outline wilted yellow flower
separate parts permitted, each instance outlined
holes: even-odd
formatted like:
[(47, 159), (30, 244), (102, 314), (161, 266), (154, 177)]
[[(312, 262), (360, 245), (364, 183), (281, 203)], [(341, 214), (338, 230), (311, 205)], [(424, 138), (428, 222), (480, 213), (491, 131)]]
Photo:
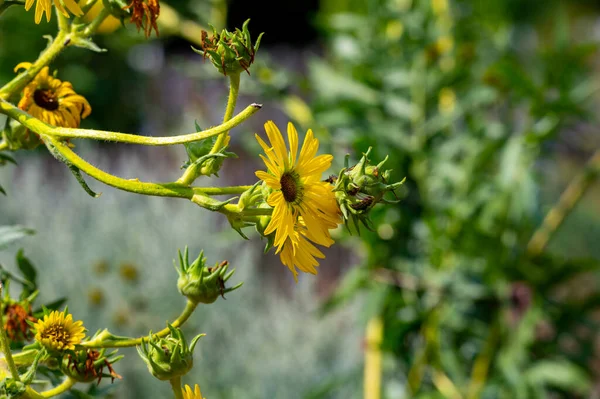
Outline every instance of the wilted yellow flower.
[[(37, 0), (35, 12), (35, 21), (37, 25), (41, 22), (42, 16), (45, 12), (47, 22), (49, 22), (51, 18), (51, 14), (52, 2), (55, 6), (67, 19), (70, 16), (61, 3), (61, 0)], [(73, 14), (77, 16), (83, 15), (83, 12), (75, 0), (62, 0), (69, 11)], [(26, 0), (25, 5), (25, 10), (28, 11), (33, 5), (36, 0)]]
[(197, 384), (196, 384), (193, 391), (189, 385), (185, 385), (185, 387), (183, 391), (183, 398), (186, 399), (204, 399), (201, 393), (200, 388)]
[[(21, 99), (18, 104), (19, 108), (27, 112), (33, 116), (45, 122), (54, 126), (77, 128), (80, 124), (82, 119), (86, 118), (91, 112), (91, 108), (87, 100), (82, 96), (77, 94), (74, 90), (70, 82), (64, 82), (49, 75), (49, 67), (44, 67), (34, 79), (25, 88)], [(16, 71), (22, 68), (28, 69), (31, 65), (30, 63), (21, 63), (14, 69)]]
[(36, 332), (35, 340), (48, 349), (56, 351), (74, 350), (76, 345), (80, 343), (85, 336), (85, 329), (82, 321), (78, 321), (74, 322), (71, 314), (64, 312), (53, 311), (48, 315), (46, 315), (41, 319), (36, 322), (34, 327)]
[(330, 166), (333, 156), (328, 154), (316, 156), (320, 144), (309, 129), (298, 157), (298, 135), (294, 126), (289, 122), (287, 132), (290, 149), (288, 153), (281, 133), (273, 122), (269, 121), (265, 125), (271, 148), (256, 134), (257, 140), (265, 152), (266, 157), (260, 155), (269, 171), (257, 171), (256, 175), (273, 191), (267, 199), (267, 203), (274, 208), (271, 220), (264, 231), (265, 236), (275, 232), (274, 244), (277, 248), (276, 254), (281, 252), (282, 261), (297, 277), (296, 266), (303, 271), (316, 274), (317, 263), (313, 256), (324, 257), (307, 239), (319, 245), (329, 246), (333, 243), (328, 230), (336, 228), (340, 220), (340, 212), (330, 183), (321, 181), (321, 175)]

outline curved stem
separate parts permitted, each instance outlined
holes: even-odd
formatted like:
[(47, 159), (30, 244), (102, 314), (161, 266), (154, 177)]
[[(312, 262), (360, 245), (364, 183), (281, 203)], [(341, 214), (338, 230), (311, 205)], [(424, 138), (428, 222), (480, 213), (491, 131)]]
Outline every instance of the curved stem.
[(58, 33), (56, 37), (48, 47), (42, 53), (29, 69), (25, 71), (0, 88), (0, 99), (6, 100), (13, 94), (22, 90), (42, 69), (53, 61), (59, 53), (68, 46), (72, 38), (76, 38), (85, 39), (93, 35), (102, 22), (110, 15), (110, 11), (104, 8), (98, 15), (83, 31), (70, 33), (61, 29)]
[(199, 132), (176, 136), (166, 137), (151, 137), (106, 131), (57, 127), (49, 125), (35, 118), (8, 102), (0, 99), (0, 113), (6, 114), (37, 134), (57, 137), (66, 139), (71, 138), (90, 139), (135, 144), (153, 146), (164, 146), (187, 143), (201, 140), (215, 136), (227, 131), (243, 122), (259, 110), (262, 106), (258, 104), (251, 104), (229, 121), (221, 125)]
[(43, 140), (45, 141), (51, 152), (57, 151), (64, 159), (90, 176), (108, 185), (122, 190), (146, 195), (181, 198), (191, 199), (195, 193), (191, 187), (185, 187), (175, 183), (158, 183), (142, 182), (136, 179), (130, 180), (114, 176), (90, 164), (81, 158), (68, 147), (65, 143), (50, 136), (42, 136)]
[[(106, 331), (105, 331), (93, 340), (87, 342), (83, 342), (80, 346), (91, 348), (109, 348), (130, 347), (139, 345), (143, 342), (148, 341), (148, 337), (130, 338), (117, 337)], [(170, 324), (174, 327), (179, 327), (187, 321), (199, 304), (188, 300), (184, 309), (178, 318)], [(152, 336), (159, 337), (165, 337), (170, 333), (170, 329), (167, 327)]]
[(56, 37), (48, 47), (39, 57), (33, 65), (6, 84), (0, 89), (0, 99), (6, 100), (13, 94), (22, 90), (41, 70), (43, 68), (53, 61), (56, 56), (69, 44), (66, 41), (68, 34), (60, 30)]
[(585, 192), (592, 184), (600, 171), (600, 149), (598, 149), (590, 159), (582, 172), (574, 178), (562, 194), (559, 200), (546, 215), (541, 225), (533, 235), (527, 246), (527, 254), (532, 257), (540, 255), (543, 251), (551, 238), (566, 217), (572, 210), (581, 198)]
[(69, 377), (67, 377), (61, 384), (50, 390), (46, 391), (40, 393), (41, 397), (46, 398), (48, 398), (56, 396), (69, 390), (75, 385), (76, 382), (77, 381)]
[(169, 380), (170, 383), (176, 399), (182, 399), (184, 398), (181, 385), (181, 377), (179, 376), (173, 378)]

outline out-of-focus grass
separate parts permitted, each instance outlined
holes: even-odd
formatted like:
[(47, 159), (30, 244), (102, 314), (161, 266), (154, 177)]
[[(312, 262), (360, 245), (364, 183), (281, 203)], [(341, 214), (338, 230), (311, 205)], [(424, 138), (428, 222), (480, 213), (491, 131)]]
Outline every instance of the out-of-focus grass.
[[(17, 223), (36, 228), (37, 235), (20, 243), (39, 270), (41, 300), (46, 302), (65, 295), (69, 297), (69, 309), (77, 319), (82, 319), (91, 333), (106, 326), (117, 334), (138, 335), (162, 328), (179, 313), (185, 302), (176, 289), (176, 273), (172, 265), (177, 249), (189, 244), (191, 256), (196, 256), (202, 247), (210, 263), (226, 259), (238, 270), (231, 283), (246, 282), (242, 288), (209, 306), (200, 306), (185, 329), (189, 338), (200, 332), (208, 334), (199, 342), (193, 371), (183, 379), (186, 384), (199, 383), (207, 398), (291, 398), (312, 397), (344, 398), (361, 397), (361, 327), (357, 315), (358, 303), (320, 319), (315, 313), (320, 301), (315, 295), (314, 283), (319, 277), (303, 276), (300, 283), (283, 294), (270, 286), (262, 276), (264, 259), (273, 255), (262, 255), (261, 242), (245, 242), (225, 225), (220, 215), (213, 215), (184, 200), (143, 197), (118, 191), (90, 180), (91, 187), (104, 193), (97, 199), (90, 198), (61, 164), (45, 156), (19, 159), (19, 166), (1, 168), (0, 179), (8, 192), (8, 197), (0, 199), (0, 225)], [(170, 398), (168, 384), (151, 378), (134, 349), (125, 349), (126, 359), (115, 366), (125, 379), (115, 383), (115, 398)], [(173, 167), (160, 160), (177, 158), (170, 150), (152, 150), (161, 157), (143, 164), (137, 161), (117, 162), (105, 153), (101, 155), (83, 151), (94, 163), (124, 177), (159, 180), (172, 178)], [(14, 268), (15, 247), (0, 253), (0, 262), (7, 267)]]

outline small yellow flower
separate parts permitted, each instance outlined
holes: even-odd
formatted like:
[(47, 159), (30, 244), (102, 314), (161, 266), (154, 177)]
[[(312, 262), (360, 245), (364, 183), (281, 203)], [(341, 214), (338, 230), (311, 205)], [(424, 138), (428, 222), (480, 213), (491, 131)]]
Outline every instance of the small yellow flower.
[(283, 262), (297, 278), (296, 267), (305, 272), (316, 274), (318, 263), (313, 257), (325, 257), (308, 240), (320, 245), (328, 247), (333, 243), (328, 230), (336, 228), (340, 220), (340, 211), (330, 184), (321, 180), (322, 173), (330, 167), (333, 156), (328, 154), (316, 156), (320, 144), (314, 137), (312, 131), (308, 130), (298, 157), (298, 135), (294, 126), (289, 122), (287, 130), (290, 149), (288, 153), (281, 133), (273, 122), (269, 121), (265, 125), (271, 148), (257, 135), (256, 136), (267, 157), (260, 155), (269, 171), (257, 171), (255, 175), (273, 190), (266, 202), (274, 208), (271, 220), (264, 231), (265, 236), (275, 232), (274, 244)]
[(56, 351), (74, 350), (76, 345), (80, 343), (85, 336), (85, 329), (82, 321), (78, 321), (74, 322), (71, 314), (67, 314), (65, 309), (65, 312), (52, 311), (49, 315), (45, 315), (44, 318), (37, 321), (34, 326), (36, 331), (35, 340), (48, 349)]
[[(51, 14), (52, 2), (55, 6), (66, 18), (70, 17), (69, 13), (65, 9), (61, 3), (61, 0), (37, 0), (35, 12), (35, 21), (37, 25), (41, 22), (42, 16), (45, 12), (47, 22), (49, 22), (51, 18)], [(77, 16), (83, 15), (83, 12), (75, 0), (62, 0), (69, 11), (73, 14)], [(28, 11), (33, 5), (36, 0), (26, 0), (25, 6), (25, 10)]]
[[(34, 79), (25, 88), (18, 107), (35, 117), (51, 125), (55, 126), (77, 128), (80, 124), (82, 119), (86, 118), (91, 112), (91, 108), (87, 100), (82, 96), (77, 94), (74, 90), (70, 82), (64, 82), (49, 75), (49, 67), (44, 67)], [(16, 71), (22, 68), (28, 69), (32, 65), (29, 63), (21, 63), (14, 69)]]
[(183, 398), (186, 399), (204, 399), (201, 393), (200, 388), (197, 384), (196, 384), (193, 391), (189, 385), (185, 385), (185, 387), (183, 390)]

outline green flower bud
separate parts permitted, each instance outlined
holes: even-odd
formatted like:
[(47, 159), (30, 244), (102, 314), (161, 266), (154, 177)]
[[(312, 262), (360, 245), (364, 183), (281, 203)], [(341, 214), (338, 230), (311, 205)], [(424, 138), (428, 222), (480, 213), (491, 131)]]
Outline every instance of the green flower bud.
[(188, 373), (193, 366), (193, 351), (196, 344), (203, 334), (196, 336), (192, 341), (189, 347), (180, 329), (176, 328), (169, 324), (168, 327), (171, 332), (167, 337), (161, 338), (153, 336), (151, 332), (147, 342), (143, 340), (142, 345), (137, 347), (138, 353), (147, 365), (150, 372), (153, 376), (161, 380), (169, 380), (176, 377), (180, 377)]
[(375, 166), (369, 164), (369, 156), (371, 149), (370, 147), (358, 163), (352, 167), (348, 167), (348, 156), (346, 159), (346, 164), (344, 170), (343, 168), (338, 177), (334, 176), (330, 177), (330, 182), (335, 183), (334, 191), (345, 221), (347, 226), (351, 218), (358, 230), (359, 221), (372, 231), (371, 222), (368, 216), (369, 212), (376, 204), (380, 203), (389, 204), (399, 202), (386, 200), (384, 196), (387, 192), (392, 192), (403, 184), (405, 180), (392, 184), (388, 184), (391, 170), (383, 170), (383, 167), (388, 157)]
[(179, 275), (177, 285), (179, 292), (193, 302), (209, 304), (215, 302), (220, 295), (224, 298), (224, 294), (232, 291), (242, 286), (242, 282), (233, 287), (226, 288), (225, 283), (233, 276), (235, 269), (227, 273), (228, 265), (227, 260), (212, 267), (205, 266), (206, 259), (203, 255), (203, 250), (191, 265), (189, 262), (188, 249), (186, 246), (183, 256), (178, 250), (179, 260), (179, 268), (173, 263)]
[[(120, 379), (123, 378), (113, 370), (112, 365), (123, 358), (123, 355), (115, 356), (117, 352), (116, 350), (105, 356), (106, 348), (99, 351), (92, 349), (83, 349), (67, 355), (63, 358), (61, 366), (61, 371), (66, 375), (80, 382), (88, 383), (97, 380), (99, 385), (102, 377), (109, 377), (113, 382), (115, 378)], [(104, 370), (105, 366), (108, 372)]]
[(245, 70), (249, 73), (248, 69), (253, 62), (256, 53), (259, 47), (263, 33), (260, 34), (253, 47), (250, 34), (248, 30), (248, 25), (250, 20), (246, 20), (241, 30), (238, 29), (234, 32), (229, 32), (224, 29), (220, 34), (213, 28), (212, 36), (209, 37), (208, 32), (202, 30), (201, 45), (201, 49), (191, 48), (197, 53), (209, 58), (217, 69), (226, 76), (228, 74), (238, 74)]

